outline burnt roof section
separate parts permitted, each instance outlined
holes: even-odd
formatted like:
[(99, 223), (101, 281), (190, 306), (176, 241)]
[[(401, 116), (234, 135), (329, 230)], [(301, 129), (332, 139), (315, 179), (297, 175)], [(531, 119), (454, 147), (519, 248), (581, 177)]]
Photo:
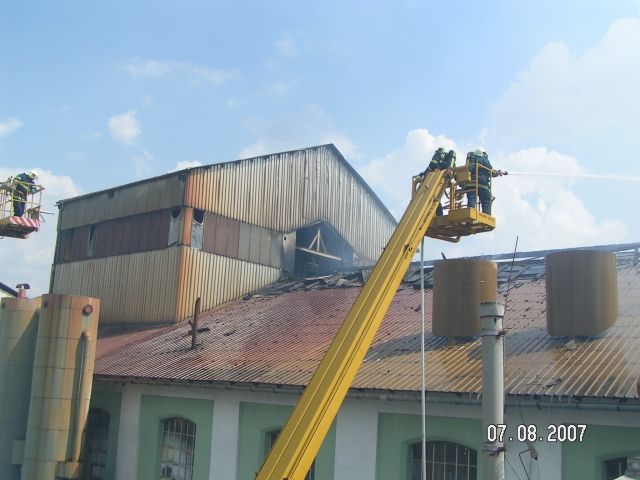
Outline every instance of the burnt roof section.
[[(124, 333), (99, 340), (95, 372), (98, 378), (153, 382), (157, 381), (286, 386), (300, 387), (307, 383), (359, 292), (365, 272), (301, 281), (282, 281), (243, 299), (222, 306), (201, 316), (198, 349), (190, 351), (189, 325), (182, 324), (145, 333)], [(505, 341), (505, 392), (512, 396), (552, 397), (575, 400), (588, 399), (638, 401), (635, 384), (640, 372), (640, 268), (638, 264), (638, 243), (618, 252), (619, 315), (617, 323), (597, 338), (568, 339), (563, 337), (551, 338), (546, 330), (544, 259), (531, 257), (513, 263), (507, 260), (499, 264), (499, 286), (503, 302), (509, 290), (504, 324), (508, 332)], [(351, 389), (415, 392), (420, 390), (420, 314), (419, 267), (414, 265), (407, 274), (355, 379)], [(482, 379), (480, 338), (454, 344), (430, 334), (432, 290), (426, 290), (427, 335), (426, 343), (427, 389), (430, 393), (480, 394)]]
[(349, 171), (366, 190), (379, 205), (383, 211), (394, 224), (398, 222), (374, 191), (346, 159), (334, 144), (330, 143), (310, 147), (272, 153), (259, 156), (222, 162), (215, 163), (188, 168), (149, 178), (81, 195), (60, 200), (57, 204), (62, 205), (71, 202), (73, 202), (108, 192), (112, 192), (153, 181), (176, 176), (185, 176), (188, 172), (203, 169), (208, 169), (214, 167), (222, 167), (226, 165), (242, 163), (274, 156), (304, 151), (310, 151), (325, 148), (331, 149), (338, 159)]

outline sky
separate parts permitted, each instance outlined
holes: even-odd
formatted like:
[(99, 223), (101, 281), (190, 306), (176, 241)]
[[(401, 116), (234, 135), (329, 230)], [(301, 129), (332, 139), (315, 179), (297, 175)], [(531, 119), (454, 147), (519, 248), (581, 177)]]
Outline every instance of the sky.
[(9, 285), (30, 282), (34, 294), (47, 291), (55, 241), (56, 201), (184, 168), (333, 142), (399, 219), (410, 198), (410, 177), (424, 169), (438, 145), (456, 149), (461, 162), (469, 149), (486, 148), (494, 168), (547, 175), (509, 175), (494, 182), (496, 230), (451, 244), (427, 240), (425, 258), (512, 252), (517, 238), (519, 251), (640, 241), (635, 202), (639, 186), (640, 118), (640, 1), (634, 0), (512, 2), (503, 0), (481, 2), (441, 1), (264, 2), (75, 1), (53, 2), (0, 0), (0, 179), (34, 167), (44, 185), (44, 227), (27, 240), (0, 239), (0, 281)]

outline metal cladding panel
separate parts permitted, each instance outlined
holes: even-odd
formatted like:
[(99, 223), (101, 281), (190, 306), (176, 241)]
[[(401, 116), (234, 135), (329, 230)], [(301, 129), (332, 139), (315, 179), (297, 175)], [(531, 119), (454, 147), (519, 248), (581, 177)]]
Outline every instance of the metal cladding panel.
[(497, 266), (494, 262), (482, 260), (456, 259), (439, 261), (434, 267), (434, 296), (432, 316), (432, 328), (434, 336), (457, 337), (471, 337), (479, 334), (481, 330), (479, 307), (481, 302), (497, 301)]
[[(134, 333), (105, 341), (127, 347), (103, 349), (110, 352), (97, 361), (96, 374), (101, 375), (147, 379), (176, 379), (194, 381), (260, 383), (278, 385), (304, 385), (310, 378), (361, 289), (356, 287), (334, 287), (312, 290), (306, 282), (278, 284), (257, 295), (223, 305), (201, 316), (200, 323), (210, 329), (199, 336), (201, 348), (191, 352), (187, 325), (178, 325), (170, 329), (158, 329), (140, 339)], [(505, 394), (518, 396), (533, 395), (549, 398), (586, 397), (637, 400), (636, 384), (640, 359), (640, 278), (634, 265), (618, 269), (620, 319), (599, 338), (567, 344), (565, 339), (551, 338), (545, 330), (545, 279), (518, 279), (509, 293), (504, 323), (507, 334), (505, 340)], [(419, 392), (421, 387), (420, 357), (420, 292), (411, 286), (398, 291), (353, 384), (352, 388)], [(426, 387), (429, 392), (450, 392), (479, 395), (482, 388), (481, 340), (478, 336), (467, 342), (447, 344), (447, 339), (430, 334), (432, 291), (426, 291)], [(504, 290), (498, 300), (505, 301)]]
[(238, 255), (239, 259), (248, 261), (250, 258), (250, 245), (252, 226), (243, 222), (239, 227)]
[[(332, 145), (317, 147), (197, 168), (190, 171), (187, 181), (185, 201), (187, 205), (283, 233), (320, 221), (326, 221), (352, 246), (359, 257), (373, 261), (378, 258), (391, 235), (396, 223), (389, 213), (361, 179)], [(254, 260), (255, 254), (249, 254)]]
[(201, 310), (206, 311), (226, 302), (237, 299), (248, 293), (255, 291), (277, 281), (280, 276), (279, 269), (231, 258), (186, 247), (182, 247), (182, 269), (180, 281), (178, 288), (178, 300), (176, 322), (192, 317), (194, 305), (196, 298), (201, 297)]
[(183, 203), (184, 189), (184, 182), (183, 177), (179, 172), (171, 175), (122, 186), (96, 193), (63, 201), (60, 216), (59, 230), (81, 226), (118, 218), (179, 206)]
[(601, 333), (614, 324), (618, 316), (618, 301), (616, 261), (615, 253), (591, 250), (581, 250), (553, 253), (546, 257), (547, 328), (551, 336), (593, 336)]
[(77, 295), (85, 295), (101, 299), (101, 325), (125, 324), (146, 324), (171, 323), (175, 321), (176, 303), (176, 293), (178, 285), (180, 252), (178, 246), (165, 249), (55, 265), (53, 288), (53, 293), (61, 293)]

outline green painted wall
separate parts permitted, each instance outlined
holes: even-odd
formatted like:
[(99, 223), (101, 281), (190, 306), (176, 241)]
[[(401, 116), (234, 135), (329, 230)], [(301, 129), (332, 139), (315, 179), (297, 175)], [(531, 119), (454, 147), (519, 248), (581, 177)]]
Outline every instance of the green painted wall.
[(194, 456), (194, 480), (207, 480), (209, 476), (211, 449), (213, 409), (213, 401), (175, 397), (154, 396), (143, 395), (141, 399), (139, 452), (137, 480), (156, 480), (160, 477), (161, 421), (169, 417), (181, 417), (196, 423), (196, 442)]
[(619, 457), (625, 457), (640, 452), (640, 428), (616, 427), (588, 425), (587, 426), (582, 442), (569, 443), (565, 442), (561, 444), (562, 452), (562, 480), (603, 480), (603, 461)]
[[(240, 421), (238, 443), (237, 480), (246, 480), (254, 478), (262, 463), (267, 453), (267, 445), (266, 441), (267, 433), (280, 428), (284, 425), (292, 410), (292, 406), (241, 403), (240, 410)], [(315, 480), (332, 480), (334, 472), (335, 444), (335, 421), (331, 427), (324, 441), (316, 458), (315, 471)]]
[(92, 394), (90, 404), (90, 408), (98, 408), (106, 411), (110, 414), (109, 421), (109, 427), (107, 449), (107, 457), (106, 476), (107, 480), (115, 480), (115, 471), (119, 425), (121, 406), (121, 400), (122, 396), (120, 392), (104, 390), (94, 385), (92, 389)]
[[(416, 415), (389, 414), (381, 413), (378, 418), (378, 429), (376, 471), (376, 480), (407, 480), (409, 476), (409, 463), (410, 455), (409, 446), (421, 440), (421, 417)], [(478, 480), (482, 480), (482, 462), (480, 448), (482, 437), (482, 428), (480, 420), (448, 417), (427, 417), (426, 422), (427, 440), (438, 440), (454, 442), (475, 449), (478, 453)]]

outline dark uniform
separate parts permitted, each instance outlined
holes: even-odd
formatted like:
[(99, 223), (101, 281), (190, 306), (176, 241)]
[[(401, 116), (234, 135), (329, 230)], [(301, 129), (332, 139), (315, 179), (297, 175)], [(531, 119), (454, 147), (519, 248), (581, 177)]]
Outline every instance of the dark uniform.
[[(447, 153), (444, 148), (440, 147), (435, 152), (430, 163), (425, 171), (420, 175), (424, 178), (427, 173), (437, 170), (444, 170), (455, 167), (456, 155), (455, 151), (451, 150)], [(443, 215), (443, 210), (442, 203), (440, 203), (437, 208), (436, 215), (439, 216)]]
[[(483, 214), (484, 213), (491, 215), (491, 205), (492, 201), (491, 194), (491, 177), (495, 177), (499, 175), (499, 171), (493, 169), (486, 153), (477, 151), (467, 153), (467, 164), (471, 173), (472, 181), (466, 185), (464, 189), (467, 196), (467, 206), (474, 209), (477, 201), (476, 196), (476, 180), (477, 182), (477, 190)], [(477, 172), (477, 180), (476, 177), (476, 170)]]
[(27, 199), (27, 194), (36, 192), (35, 187), (34, 176), (26, 173), (22, 173), (13, 177), (13, 181), (15, 188), (12, 194), (14, 215), (20, 217), (24, 216), (26, 198)]

